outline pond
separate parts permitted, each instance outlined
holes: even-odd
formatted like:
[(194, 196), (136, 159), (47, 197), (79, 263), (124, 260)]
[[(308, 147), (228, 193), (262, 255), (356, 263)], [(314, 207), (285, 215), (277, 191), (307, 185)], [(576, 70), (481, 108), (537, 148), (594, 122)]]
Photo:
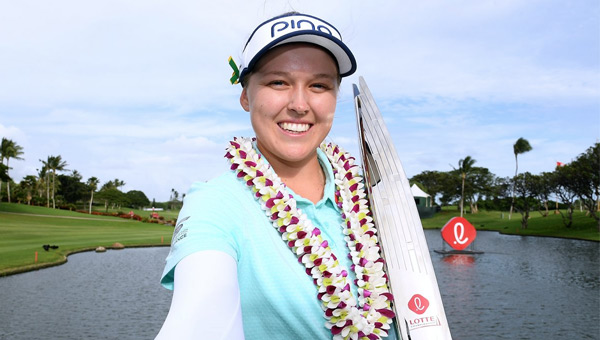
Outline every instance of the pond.
[(132, 248), (121, 250), (110, 250), (105, 253), (88, 252), (70, 255), (66, 264), (37, 271), (0, 278), (0, 300), (2, 304), (0, 311), (0, 339), (81, 339), (85, 338), (120, 339), (153, 339), (158, 332), (168, 312), (172, 293), (160, 286), (159, 282), (165, 258), (169, 250), (168, 246), (156, 248)]
[[(442, 256), (432, 251), (443, 247), (439, 231), (427, 230), (426, 234), (451, 330), (454, 339), (600, 339), (600, 276), (599, 243), (593, 242), (548, 238), (511, 236), (490, 232), (479, 232), (475, 246), (486, 253), (474, 256), (464, 255)], [(90, 252), (70, 256), (67, 264), (38, 271), (0, 278), (0, 339), (70, 339), (93, 338), (122, 339), (151, 339), (158, 333), (170, 306), (171, 293), (158, 284), (168, 247), (113, 250), (100, 254)]]
[[(474, 256), (464, 255), (443, 256), (433, 252), (432, 258), (453, 339), (600, 339), (600, 275), (599, 244), (595, 242), (550, 238), (503, 235), (495, 232), (479, 232), (476, 241), (476, 248), (486, 253)], [(426, 231), (427, 238), (430, 250), (443, 248), (439, 232)]]

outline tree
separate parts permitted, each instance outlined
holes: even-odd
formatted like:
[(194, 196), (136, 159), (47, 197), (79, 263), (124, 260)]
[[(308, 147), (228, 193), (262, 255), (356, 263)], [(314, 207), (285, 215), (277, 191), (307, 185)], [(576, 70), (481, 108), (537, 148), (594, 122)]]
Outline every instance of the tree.
[(82, 201), (87, 192), (87, 187), (82, 181), (81, 183), (82, 176), (77, 170), (73, 170), (70, 175), (59, 175), (57, 176), (60, 183), (61, 184), (57, 191), (58, 195), (61, 195), (66, 203), (75, 204), (79, 201)]
[(566, 214), (559, 210), (563, 220), (564, 225), (568, 228), (572, 227), (573, 204), (574, 200), (577, 196), (576, 188), (574, 184), (577, 176), (576, 169), (570, 165), (564, 165), (562, 166), (556, 167), (552, 177), (553, 191), (567, 207)]
[(471, 172), (473, 166), (476, 160), (471, 158), (470, 156), (466, 156), (464, 159), (460, 159), (458, 163), (458, 168), (454, 170), (456, 170), (459, 172), (462, 179), (461, 189), (460, 212), (460, 216), (463, 217), (464, 203), (464, 195), (465, 183), (467, 175)]
[(95, 177), (90, 177), (87, 181), (87, 185), (91, 193), (89, 204), (89, 214), (91, 214), (92, 210), (92, 206), (94, 194), (95, 190), (96, 190), (99, 183), (99, 179)]
[(513, 201), (513, 205), (516, 211), (522, 214), (521, 227), (525, 230), (528, 226), (529, 214), (531, 207), (535, 202), (534, 196), (536, 195), (536, 189), (534, 176), (528, 172), (514, 176), (513, 191), (514, 189), (513, 195), (518, 197), (518, 199)]
[(125, 184), (125, 182), (117, 178), (115, 179), (107, 182), (102, 186), (101, 190), (114, 188), (120, 191), (120, 187), (124, 186)]
[[(23, 147), (20, 146), (13, 141), (9, 139), (3, 137), (0, 146), (0, 163), (3, 163), (6, 158), (6, 172), (7, 176), (10, 169), (9, 162), (11, 158), (18, 160), (24, 160), (19, 156), (23, 155)], [(10, 189), (10, 181), (6, 181), (7, 185), (7, 190), (8, 200), (9, 204), (11, 202)], [(0, 183), (0, 190), (1, 188), (1, 182)]]
[(132, 190), (128, 192), (127, 191), (126, 195), (129, 201), (129, 206), (132, 208), (137, 208), (139, 209), (150, 204), (150, 202), (146, 195), (141, 191), (136, 190)]
[(170, 200), (169, 201), (171, 205), (171, 210), (175, 210), (179, 203), (179, 195), (178, 191), (173, 188), (171, 190)]
[[(539, 201), (538, 210), (542, 217), (547, 217), (549, 214), (548, 202), (552, 191), (552, 173), (544, 172), (536, 176), (532, 176), (531, 180), (533, 180), (532, 186), (533, 184), (536, 199)], [(542, 207), (544, 208), (542, 211)]]
[(471, 213), (478, 213), (478, 201), (483, 197), (491, 195), (495, 177), (486, 167), (471, 167), (469, 177), (469, 181), (465, 183), (464, 196), (468, 199)]
[(596, 220), (598, 224), (598, 229), (600, 232), (600, 217), (598, 213), (600, 206), (599, 202), (600, 196), (600, 143), (596, 143), (595, 145), (589, 148), (583, 153), (578, 156), (570, 165), (573, 169), (575, 174), (572, 180), (572, 185), (573, 189), (579, 197), (585, 206), (588, 214)]
[(4, 148), (8, 149), (8, 141), (7, 139), (3, 137), (1, 141), (0, 148), (0, 200), (1, 202), (2, 184), (5, 180), (6, 182), (10, 181), (10, 178), (8, 172), (8, 166), (4, 166)]
[(38, 179), (39, 177), (40, 181), (44, 183), (46, 188), (46, 207), (49, 208), (50, 197), (49, 192), (50, 185), (49, 176), (49, 166), (48, 168), (49, 160), (50, 156), (48, 156), (46, 161), (39, 159), (43, 166), (42, 167), (40, 171), (39, 169), (39, 174)]
[(451, 202), (460, 196), (461, 181), (461, 177), (458, 170), (453, 170), (449, 172), (440, 172), (440, 185), (441, 183), (440, 192), (440, 197), (439, 199), (442, 206), (445, 206), (451, 204)]
[[(11, 179), (8, 174), (8, 167), (1, 163), (0, 164), (0, 184), (4, 181), (10, 181)], [(1, 185), (0, 188), (1, 190)]]
[(97, 197), (105, 202), (105, 210), (108, 211), (108, 206), (110, 205), (114, 208), (116, 205), (119, 209), (123, 205), (127, 204), (128, 200), (125, 194), (113, 186), (107, 186), (109, 187), (104, 187), (97, 193)]
[(439, 171), (424, 171), (416, 175), (411, 178), (411, 183), (417, 183), (421, 184), (424, 188), (426, 192), (430, 194), (432, 198), (432, 203), (435, 203), (435, 200), (438, 194), (443, 191), (444, 181), (447, 174)]
[(19, 183), (26, 195), (27, 204), (31, 206), (31, 201), (33, 198), (33, 193), (34, 193), (37, 186), (37, 181), (38, 181), (37, 177), (32, 175), (28, 175)]
[[(515, 180), (518, 173), (518, 155), (521, 154), (525, 153), (531, 150), (532, 150), (532, 148), (529, 142), (525, 139), (521, 137), (517, 140), (513, 146), (513, 149), (515, 157), (516, 166), (515, 175)], [(515, 195), (514, 190), (514, 184), (513, 186), (513, 190), (511, 206), (509, 213), (509, 220), (511, 219), (514, 203)], [(515, 183), (515, 181), (512, 182)]]
[(510, 209), (511, 199), (512, 179), (508, 177), (500, 178), (496, 177), (491, 184), (490, 190), (487, 194), (485, 205), (486, 209), (503, 211)]
[(16, 200), (16, 203), (20, 204), (24, 202), (28, 201), (28, 196), (30, 193), (27, 189), (23, 184), (23, 180), (19, 183), (15, 183), (14, 187), (12, 187), (11, 197), (15, 200)]
[(48, 159), (45, 165), (52, 171), (52, 198), (53, 210), (56, 206), (55, 202), (56, 180), (56, 171), (62, 171), (66, 170), (67, 162), (63, 161), (61, 156), (59, 155), (57, 156), (48, 156)]

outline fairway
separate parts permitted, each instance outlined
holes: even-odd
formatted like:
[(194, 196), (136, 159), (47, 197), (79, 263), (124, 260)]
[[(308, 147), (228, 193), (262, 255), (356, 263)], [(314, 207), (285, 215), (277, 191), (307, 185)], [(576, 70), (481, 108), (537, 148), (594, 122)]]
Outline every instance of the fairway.
[[(126, 247), (139, 246), (165, 246), (170, 244), (173, 227), (157, 224), (145, 223), (114, 217), (88, 215), (75, 212), (56, 210), (40, 207), (32, 207), (23, 205), (2, 203), (0, 209), (0, 276), (41, 268), (66, 262), (67, 254), (81, 251), (92, 250), (99, 246), (108, 248), (118, 241)], [(47, 244), (59, 247), (45, 251), (42, 246)], [(37, 252), (39, 261), (35, 262), (35, 252)]]

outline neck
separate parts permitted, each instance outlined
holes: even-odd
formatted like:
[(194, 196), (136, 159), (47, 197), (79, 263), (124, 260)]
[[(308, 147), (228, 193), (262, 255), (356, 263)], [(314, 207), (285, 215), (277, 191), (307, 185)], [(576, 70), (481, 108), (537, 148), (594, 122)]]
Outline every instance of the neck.
[(268, 161), (273, 169), (277, 174), (285, 185), (291, 189), (297, 194), (306, 199), (316, 204), (323, 197), (326, 178), (318, 159), (316, 149), (311, 157), (299, 162), (289, 162), (280, 159), (262, 151), (259, 146), (259, 150)]

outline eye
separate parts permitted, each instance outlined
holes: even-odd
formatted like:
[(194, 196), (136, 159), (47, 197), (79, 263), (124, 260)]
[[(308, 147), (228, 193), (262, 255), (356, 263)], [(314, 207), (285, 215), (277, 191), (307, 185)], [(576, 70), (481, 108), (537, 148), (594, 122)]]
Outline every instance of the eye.
[(274, 81), (270, 81), (269, 84), (271, 86), (281, 86), (285, 85), (285, 82), (282, 80), (272, 80)]
[(312, 88), (317, 91), (327, 91), (331, 89), (333, 87), (329, 84), (325, 83), (315, 83), (311, 85), (311, 89)]

